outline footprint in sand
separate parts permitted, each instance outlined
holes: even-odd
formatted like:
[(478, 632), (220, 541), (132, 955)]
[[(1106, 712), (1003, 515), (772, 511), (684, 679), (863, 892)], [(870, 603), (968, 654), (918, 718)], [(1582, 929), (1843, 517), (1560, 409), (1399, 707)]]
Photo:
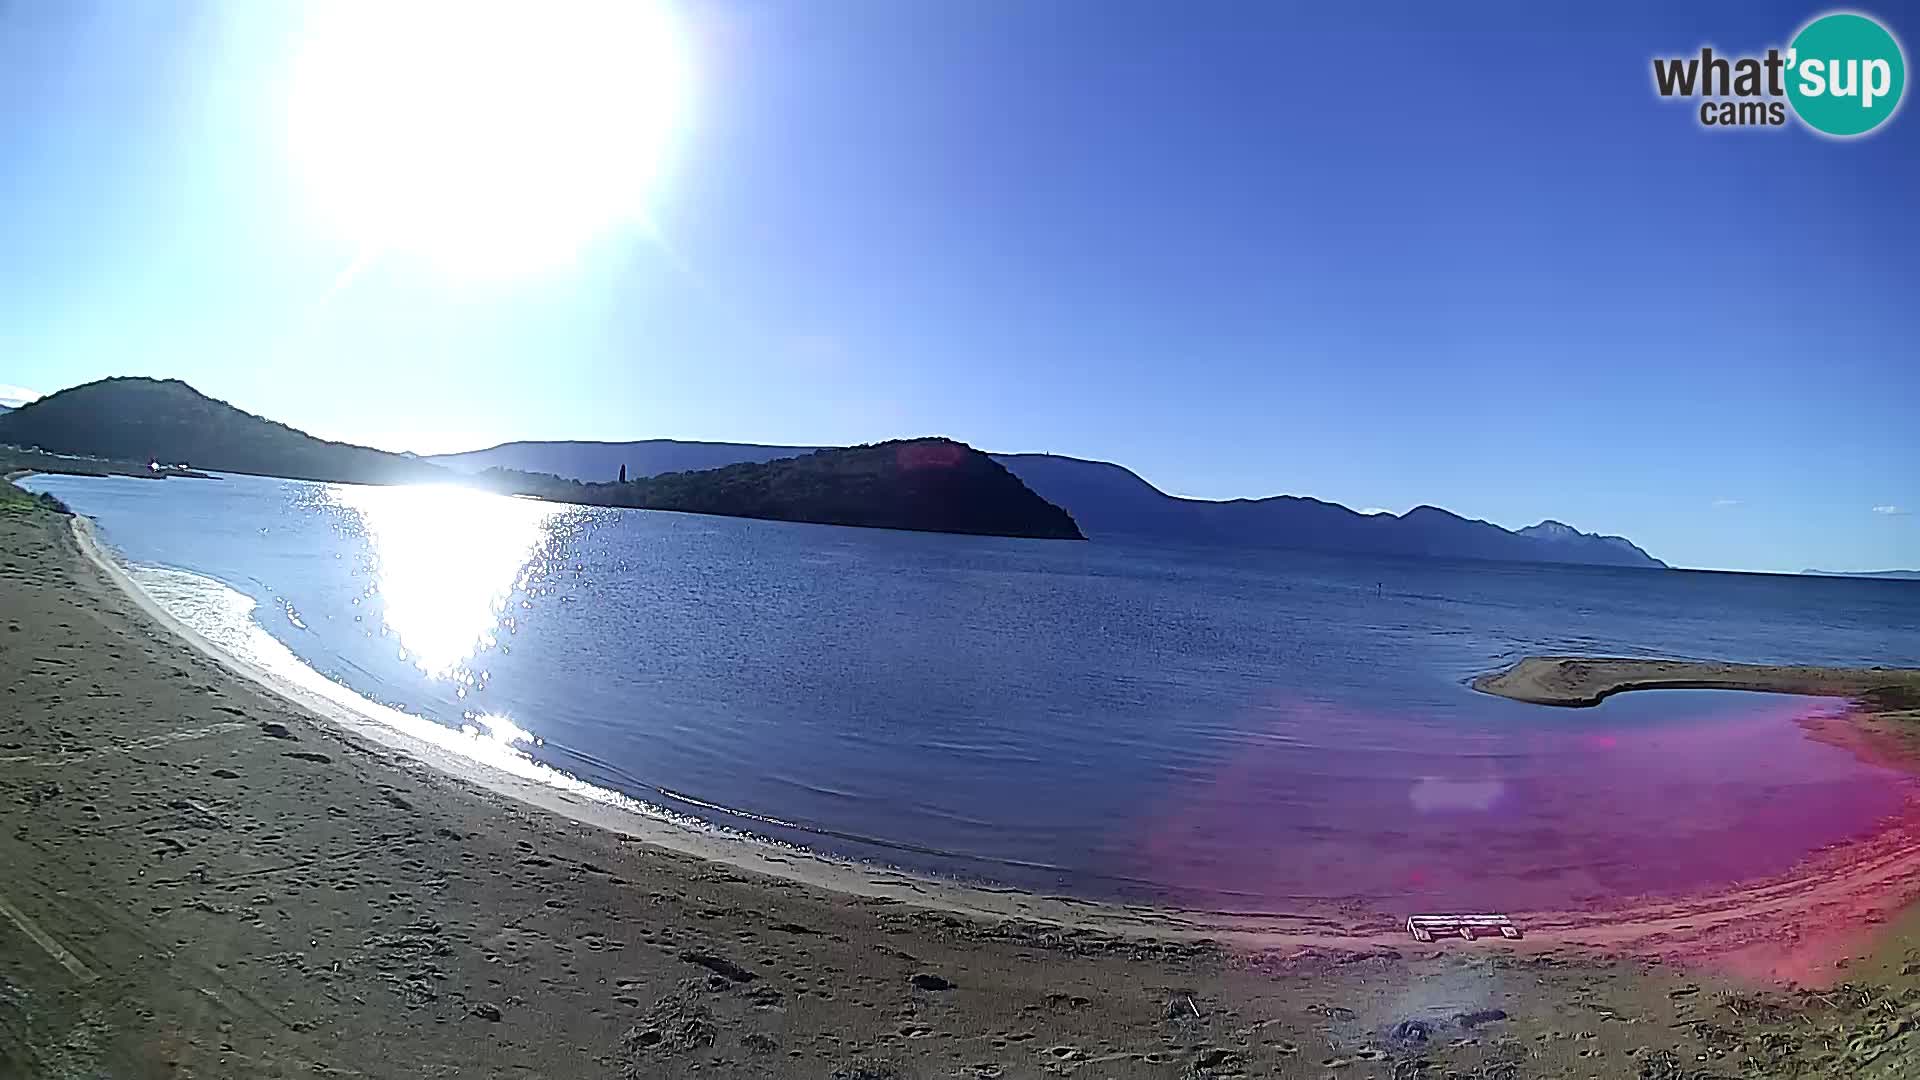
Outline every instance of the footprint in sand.
[(750, 1033), (742, 1038), (742, 1046), (751, 1054), (758, 1056), (767, 1056), (777, 1052), (779, 1046), (774, 1039), (764, 1033)]
[(1226, 1070), (1234, 1068), (1238, 1063), (1238, 1056), (1233, 1051), (1218, 1047), (1201, 1048), (1193, 1061), (1193, 1069), (1201, 1071)]

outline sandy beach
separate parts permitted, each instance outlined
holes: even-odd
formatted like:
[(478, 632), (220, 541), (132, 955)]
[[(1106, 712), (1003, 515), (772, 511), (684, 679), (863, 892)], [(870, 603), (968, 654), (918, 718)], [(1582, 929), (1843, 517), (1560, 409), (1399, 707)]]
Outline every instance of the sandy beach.
[(0, 862), (0, 1076), (786, 1076), (873, 1080), (895, 1077), (1520, 1077), (1901, 1076), (1920, 1068), (1920, 924), (1906, 904), (1920, 889), (1920, 813), (1820, 855), (1788, 876), (1708, 897), (1651, 900), (1608, 912), (1524, 912), (1525, 941), (1417, 944), (1378, 913), (1332, 910), (1236, 917), (1119, 908), (925, 882), (697, 833), (435, 759), (430, 749), (278, 694), (199, 649), (123, 589), (61, 514), (9, 500), (0, 512)]

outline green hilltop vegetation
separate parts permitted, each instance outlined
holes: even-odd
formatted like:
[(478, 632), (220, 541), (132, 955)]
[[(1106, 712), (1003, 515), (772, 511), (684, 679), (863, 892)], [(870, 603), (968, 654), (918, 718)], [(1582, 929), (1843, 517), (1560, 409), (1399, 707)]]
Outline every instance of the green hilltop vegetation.
[(180, 381), (119, 376), (60, 391), (0, 416), (0, 446), (13, 446), (18, 467), (67, 472), (137, 472), (151, 461), (209, 471), (361, 484), (462, 483), (510, 494), (567, 502), (828, 524), (1021, 537), (1083, 539), (1067, 512), (1041, 498), (997, 461), (967, 445), (946, 439), (919, 439), (821, 451), (804, 457), (651, 477), (627, 483), (585, 484), (548, 475), (495, 469), (473, 478), (407, 455), (324, 440), (207, 397)]
[(20, 489), (9, 481), (0, 480), (0, 515), (29, 514), (44, 511), (63, 514), (67, 513), (66, 507), (55, 497), (47, 493), (33, 494)]

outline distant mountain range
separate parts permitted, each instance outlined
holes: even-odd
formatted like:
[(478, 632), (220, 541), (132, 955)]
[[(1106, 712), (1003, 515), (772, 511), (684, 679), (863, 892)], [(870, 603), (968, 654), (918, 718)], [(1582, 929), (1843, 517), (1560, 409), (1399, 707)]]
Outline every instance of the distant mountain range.
[[(1402, 514), (1363, 514), (1338, 504), (1287, 495), (1255, 500), (1210, 501), (1171, 497), (1121, 465), (1040, 453), (991, 455), (1041, 497), (1067, 511), (1090, 539), (1127, 537), (1160, 541), (1377, 554), (1659, 568), (1666, 566), (1624, 538), (1586, 533), (1550, 519), (1516, 532), (1426, 505)], [(546, 472), (583, 481), (612, 480), (624, 466), (631, 478), (687, 466), (682, 463), (762, 462), (807, 453), (811, 447), (649, 440), (629, 443), (517, 442), (463, 454), (432, 456), (424, 460), (468, 470), (496, 467)]]
[(1826, 571), (1814, 569), (1802, 570), (1801, 575), (1829, 577), (1845, 577), (1902, 580), (1920, 580), (1920, 570), (1895, 570), (1844, 572)]
[(1354, 553), (1662, 568), (1666, 565), (1623, 538), (1585, 533), (1551, 519), (1515, 532), (1431, 506), (1421, 506), (1402, 514), (1363, 514), (1339, 504), (1293, 496), (1217, 501), (1188, 499), (1167, 495), (1121, 465), (1050, 455), (997, 455), (998, 459), (1043, 497), (1066, 508), (1090, 537), (1127, 536), (1177, 542), (1199, 542)]
[(1353, 553), (1659, 568), (1665, 565), (1622, 537), (1586, 533), (1551, 519), (1515, 532), (1427, 505), (1402, 514), (1362, 514), (1339, 504), (1294, 496), (1218, 501), (1171, 497), (1120, 465), (1046, 454), (985, 454), (949, 440), (910, 440), (873, 447), (833, 448), (653, 440), (626, 443), (516, 442), (467, 453), (421, 457), (326, 441), (206, 397), (179, 380), (112, 378), (61, 391), (0, 415), (0, 444), (141, 463), (154, 459), (209, 470), (358, 483), (446, 481), (464, 477), (495, 490), (566, 501), (796, 520), (1027, 536), (1080, 536)]

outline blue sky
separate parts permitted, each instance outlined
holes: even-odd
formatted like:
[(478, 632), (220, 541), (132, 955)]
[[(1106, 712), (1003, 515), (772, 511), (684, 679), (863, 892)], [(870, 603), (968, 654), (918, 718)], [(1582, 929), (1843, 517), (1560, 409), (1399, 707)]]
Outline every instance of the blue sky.
[[(313, 185), (288, 150), (288, 65), (303, 43), (295, 6), (130, 4), (0, 6), (0, 238), (0, 382), (45, 391), (112, 374), (177, 375), (216, 397), (326, 436), (433, 453), (520, 438), (686, 438), (823, 444), (942, 432), (992, 450), (1050, 451), (1120, 461), (1171, 492), (1212, 498), (1297, 493), (1397, 511), (1428, 502), (1515, 527), (1547, 517), (1630, 537), (1677, 565), (1766, 569), (1920, 567), (1920, 121), (1909, 107), (1872, 137), (1840, 144), (1798, 129), (1704, 131), (1690, 106), (1653, 95), (1650, 57), (1782, 46), (1819, 5), (1488, 6), (1002, 2), (686, 3), (675, 8), (692, 77), (691, 108), (647, 198), (649, 227), (611, 226), (561, 266), (478, 278), (394, 252), (338, 283), (365, 248), (313, 205)], [(1920, 12), (1880, 11), (1911, 42)]]

